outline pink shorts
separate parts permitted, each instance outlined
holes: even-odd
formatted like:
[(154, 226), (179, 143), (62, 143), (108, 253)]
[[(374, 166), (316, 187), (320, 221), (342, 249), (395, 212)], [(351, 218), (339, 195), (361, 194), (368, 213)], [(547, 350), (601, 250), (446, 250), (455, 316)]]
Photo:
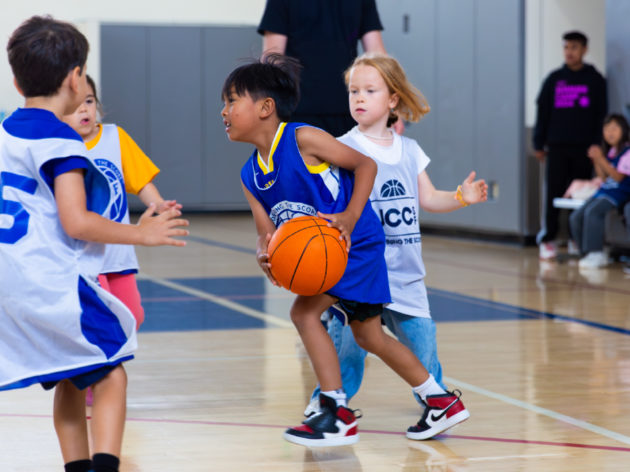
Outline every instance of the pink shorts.
[(124, 303), (132, 313), (136, 321), (136, 329), (139, 329), (144, 320), (144, 310), (141, 304), (141, 299), (134, 273), (127, 274), (109, 273), (107, 274), (100, 274), (98, 278), (101, 286)]

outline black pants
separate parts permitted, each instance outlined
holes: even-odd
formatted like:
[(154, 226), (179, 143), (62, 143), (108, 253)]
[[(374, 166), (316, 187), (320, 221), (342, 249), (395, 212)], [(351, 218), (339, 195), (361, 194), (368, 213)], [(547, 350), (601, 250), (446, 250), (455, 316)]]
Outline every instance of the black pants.
[(546, 172), (545, 181), (545, 194), (543, 206), (543, 225), (537, 236), (537, 243), (555, 241), (558, 231), (560, 210), (553, 207), (553, 198), (562, 197), (573, 179), (591, 179), (593, 175), (593, 165), (587, 154), (588, 145), (570, 145), (558, 146), (550, 146), (545, 161)]

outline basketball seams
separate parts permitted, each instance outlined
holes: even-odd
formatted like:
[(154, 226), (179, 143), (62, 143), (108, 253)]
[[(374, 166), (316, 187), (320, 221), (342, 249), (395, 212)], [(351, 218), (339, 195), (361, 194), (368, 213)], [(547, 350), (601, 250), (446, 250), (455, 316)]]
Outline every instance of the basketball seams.
[[(324, 225), (318, 225), (313, 225), (301, 227), (290, 233), (285, 236), (281, 241), (277, 243), (272, 253), (269, 254), (269, 258), (271, 259), (275, 253), (279, 248), (282, 244), (294, 235), (306, 230), (314, 228), (320, 228), (323, 226), (328, 227)], [(327, 233), (328, 236), (336, 237)], [(285, 225), (289, 223), (288, 221)], [(320, 231), (321, 234), (321, 228)]]
[[(269, 245), (269, 260), (272, 266), (272, 274), (284, 287), (293, 292), (309, 296), (325, 292), (329, 288), (335, 285), (342, 276), (348, 260), (348, 254), (336, 228), (330, 226), (326, 220), (309, 215), (305, 215), (288, 221), (282, 224), (273, 235)], [(332, 246), (332, 241), (327, 238), (332, 238), (337, 244)]]
[[(293, 287), (293, 283), (295, 278), (296, 273), (297, 273), (305, 253), (307, 252), (308, 248), (312, 241), (318, 237), (318, 235), (316, 235), (311, 237), (305, 245), (295, 265), (295, 266), (291, 279), (289, 286), (289, 291)], [(323, 287), (323, 281), (319, 288)], [(325, 278), (324, 276), (324, 280), (325, 282)]]
[(325, 259), (324, 274), (322, 281), (318, 290), (319, 293), (326, 282), (328, 271), (328, 249), (324, 235), (324, 234), (321, 228), (321, 225), (317, 225), (319, 231), (319, 235), (322, 239), (323, 243)]

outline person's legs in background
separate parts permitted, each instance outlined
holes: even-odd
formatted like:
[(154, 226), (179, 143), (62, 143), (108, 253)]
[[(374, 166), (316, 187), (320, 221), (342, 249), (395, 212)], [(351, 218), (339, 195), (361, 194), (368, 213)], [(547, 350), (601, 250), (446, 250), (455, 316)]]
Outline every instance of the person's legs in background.
[(604, 221), (607, 213), (611, 210), (615, 209), (616, 205), (607, 199), (602, 197), (596, 197), (586, 202), (580, 210), (583, 210), (583, 217), (581, 243), (581, 249), (586, 255), (579, 262), (579, 268), (598, 268), (607, 266), (609, 263), (608, 255), (604, 252)]

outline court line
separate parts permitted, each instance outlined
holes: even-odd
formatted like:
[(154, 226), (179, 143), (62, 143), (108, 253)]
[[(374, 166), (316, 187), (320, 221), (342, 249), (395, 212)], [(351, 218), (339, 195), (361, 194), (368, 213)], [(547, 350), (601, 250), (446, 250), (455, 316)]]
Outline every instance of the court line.
[[(539, 278), (538, 276), (521, 274), (517, 272), (494, 268), (490, 268), (486, 265), (474, 265), (457, 262), (448, 261), (428, 255), (423, 255), (423, 260), (431, 262), (439, 262), (440, 264), (473, 270), (477, 272), (486, 272), (495, 274), (512, 276), (520, 279), (535, 280)], [(626, 295), (630, 295), (630, 290), (602, 285), (596, 285), (585, 283), (573, 282), (569, 283), (562, 279), (544, 277), (542, 280), (549, 283), (554, 283), (572, 287), (583, 288), (600, 291), (618, 293)], [(221, 242), (197, 236), (188, 236), (187, 239), (203, 244), (249, 254), (255, 254), (255, 250), (250, 248)]]
[(150, 281), (163, 286), (186, 293), (211, 302), (225, 307), (251, 317), (262, 320), (268, 324), (284, 328), (294, 327), (292, 322), (283, 319), (229, 300), (225, 298), (203, 291), (188, 287), (184, 285), (168, 280), (147, 275), (143, 273), (139, 273), (138, 278)]
[[(433, 440), (448, 439), (447, 438), (477, 441), (499, 442), (506, 443), (538, 445), (587, 449), (626, 452), (630, 453), (630, 447), (626, 447), (560, 442), (502, 438), (481, 436), (455, 435), (448, 434), (441, 434), (434, 437)], [(209, 426), (220, 426), (254, 428), (281, 429), (286, 429), (288, 425), (260, 424), (253, 423), (233, 422), (209, 421), (205, 420), (191, 420), (160, 418), (143, 418), (127, 417), (126, 422), (173, 424)], [(0, 418), (24, 418), (51, 419), (53, 415), (37, 414), (18, 414), (0, 413)], [(404, 432), (396, 431), (376, 430), (360, 429), (360, 434), (371, 434), (405, 436)], [(90, 415), (86, 418), (90, 419)]]
[(428, 294), (438, 294), (443, 297), (465, 302), (474, 305), (491, 308), (499, 306), (506, 311), (511, 312), (526, 319), (539, 319), (546, 318), (548, 319), (582, 324), (587, 326), (622, 334), (630, 335), (630, 329), (627, 329), (593, 321), (573, 317), (566, 315), (562, 315), (521, 307), (500, 302), (473, 297), (458, 293), (427, 287)]
[(460, 386), (466, 390), (521, 408), (577, 427), (614, 440), (626, 444), (630, 445), (630, 437), (621, 434), (590, 423), (544, 408), (525, 402), (521, 401), (505, 395), (493, 392), (459, 380), (445, 376), (444, 378), (447, 383)]

